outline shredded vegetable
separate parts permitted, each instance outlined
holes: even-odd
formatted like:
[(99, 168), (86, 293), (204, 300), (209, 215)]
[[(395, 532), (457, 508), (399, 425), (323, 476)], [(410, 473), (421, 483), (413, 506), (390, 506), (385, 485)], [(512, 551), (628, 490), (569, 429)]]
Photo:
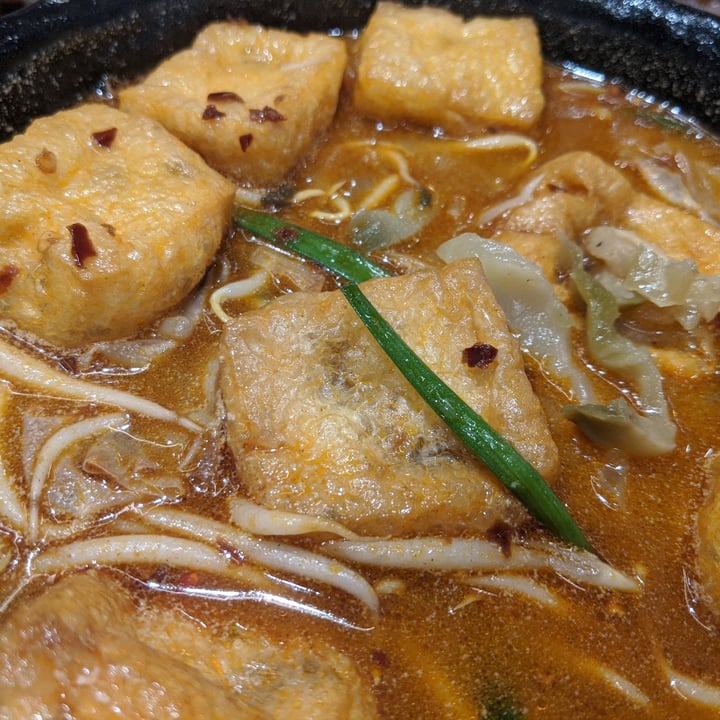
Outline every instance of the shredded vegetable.
[(660, 308), (667, 308), (673, 318), (686, 330), (694, 329), (701, 321), (710, 322), (720, 311), (720, 276), (700, 273), (696, 263), (690, 259), (678, 260), (669, 257), (652, 246), (637, 235), (629, 231), (608, 226), (599, 226), (591, 230), (583, 240), (583, 247), (590, 256), (604, 263), (604, 267), (610, 275), (598, 275), (598, 279), (622, 303), (646, 301)]
[(402, 193), (395, 202), (392, 211), (381, 209), (362, 209), (353, 216), (349, 225), (351, 242), (363, 251), (368, 252), (391, 246), (409, 238), (420, 231), (437, 213), (437, 205), (433, 203), (430, 191), (423, 188), (413, 188)]
[(576, 422), (590, 439), (602, 446), (624, 449), (637, 455), (655, 455), (668, 452), (674, 448), (676, 428), (671, 419), (662, 384), (662, 378), (648, 351), (619, 334), (614, 325), (619, 313), (617, 302), (609, 292), (580, 267), (576, 267), (570, 274), (587, 307), (586, 336), (590, 353), (601, 364), (632, 384), (638, 395), (644, 414), (640, 416), (622, 397), (605, 406), (587, 405), (564, 408), (566, 416)]

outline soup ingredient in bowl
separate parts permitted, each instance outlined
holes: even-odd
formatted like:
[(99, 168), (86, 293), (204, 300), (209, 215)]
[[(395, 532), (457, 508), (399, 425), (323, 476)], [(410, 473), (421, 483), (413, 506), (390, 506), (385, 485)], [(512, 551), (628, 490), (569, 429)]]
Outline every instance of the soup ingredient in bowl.
[(35, 121), (25, 133), (0, 146), (0, 189), (3, 198), (0, 219), (0, 314), (19, 328), (55, 345), (71, 347), (130, 335), (151, 322), (182, 299), (199, 282), (216, 253), (229, 222), (234, 187), (156, 122), (99, 104), (88, 104)]
[[(342, 289), (343, 294), (379, 345), (415, 390), (475, 456), (509, 489), (520, 499), (528, 510), (547, 527), (566, 540), (585, 549), (590, 549), (589, 543), (567, 510), (534, 467), (420, 359), (365, 296), (356, 283), (375, 277), (388, 277), (386, 270), (361, 254), (339, 245), (335, 241), (296, 225), (288, 224), (273, 216), (236, 206), (234, 213), (235, 224), (268, 240), (277, 248), (289, 247), (303, 257), (316, 261), (340, 277), (350, 281)], [(483, 368), (493, 363), (497, 355), (497, 348), (487, 343), (478, 342), (462, 351), (462, 362), (470, 367)], [(550, 294), (560, 308), (565, 309), (555, 297), (551, 285), (542, 277), (540, 269), (535, 266), (534, 277), (525, 270), (521, 274), (523, 288), (537, 284), (538, 278), (546, 286), (540, 294), (546, 300)], [(527, 306), (520, 302), (520, 314), (529, 316), (529, 322), (538, 323), (540, 328), (553, 313), (527, 313)], [(514, 319), (513, 303), (509, 304), (500, 300), (501, 308)], [(496, 246), (505, 248), (526, 265), (534, 265), (506, 246)], [(497, 299), (497, 267), (494, 281), (488, 279)], [(561, 342), (557, 337), (549, 342), (554, 351)], [(537, 299), (537, 289), (528, 293)], [(482, 259), (487, 271), (488, 261), (486, 256)], [(528, 339), (520, 332), (521, 342)]]
[(438, 126), (449, 133), (462, 133), (496, 124), (527, 128), (537, 120), (544, 106), (542, 87), (542, 61), (539, 38), (534, 22), (528, 18), (475, 18), (469, 21), (440, 8), (408, 8), (396, 3), (380, 2), (362, 35), (354, 98), (355, 107), (365, 114), (382, 118), (385, 122), (393, 120), (410, 121), (426, 126)]
[(67, 576), (37, 597), (17, 607), (7, 620), (0, 643), (0, 717), (58, 717), (69, 709), (75, 719), (124, 717), (147, 720), (172, 717), (189, 718), (260, 720), (318, 720), (335, 717), (350, 720), (371, 720), (376, 717), (374, 698), (353, 662), (324, 643), (295, 636), (282, 643), (237, 624), (222, 628), (211, 628), (182, 613), (148, 606), (135, 607), (126, 588), (94, 571)]
[[(515, 525), (527, 516), (493, 476), (442, 423), (394, 367), (339, 292), (293, 294), (277, 299), (258, 311), (248, 312), (226, 325), (223, 346), (222, 389), (228, 416), (229, 443), (250, 498), (267, 507), (332, 518), (358, 532), (381, 535), (466, 529), (485, 531), (500, 519)], [(362, 289), (407, 342), (447, 384), (536, 467), (548, 481), (558, 473), (557, 454), (545, 416), (525, 374), (520, 351), (491, 292), (477, 260), (466, 260), (439, 270), (368, 281)], [(479, 342), (490, 344), (498, 353), (488, 367), (469, 367), (463, 360), (463, 351)]]
[(120, 94), (121, 107), (128, 112), (144, 114), (154, 118), (203, 156), (211, 166), (242, 183), (273, 185), (280, 182), (312, 148), (334, 117), (346, 63), (346, 47), (342, 40), (319, 34), (302, 35), (238, 22), (212, 24), (200, 33), (190, 49), (178, 53), (164, 62), (141, 83), (129, 87)]

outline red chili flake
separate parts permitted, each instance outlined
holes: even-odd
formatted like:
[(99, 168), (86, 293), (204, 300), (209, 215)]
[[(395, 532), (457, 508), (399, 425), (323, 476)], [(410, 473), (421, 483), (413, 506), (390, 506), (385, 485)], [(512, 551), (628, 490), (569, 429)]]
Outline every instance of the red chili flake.
[(72, 254), (75, 265), (80, 268), (85, 268), (85, 259), (98, 255), (89, 236), (87, 228), (82, 223), (75, 223), (66, 227), (70, 233), (72, 241)]
[(274, 100), (275, 104), (279, 104), (285, 99), (286, 95), (284, 94), (280, 94), (276, 96)]
[(488, 540), (497, 544), (505, 557), (509, 557), (511, 552), (511, 548), (514, 532), (514, 528), (509, 524), (503, 521), (498, 521), (486, 531), (486, 536)]
[(4, 267), (0, 268), (0, 294), (5, 293), (9, 288), (13, 280), (19, 273), (17, 266), (10, 264), (6, 264)]
[(390, 659), (385, 651), (380, 649), (376, 649), (371, 651), (371, 658), (374, 663), (381, 667), (386, 668), (390, 666)]
[(287, 118), (275, 109), (269, 106), (266, 106), (261, 109), (250, 109), (249, 114), (251, 121), (260, 123), (267, 122), (278, 122), (283, 121)]
[(273, 236), (277, 241), (287, 243), (291, 242), (297, 239), (300, 233), (295, 229), (291, 227), (283, 227), (273, 232)]
[(219, 119), (226, 116), (226, 113), (218, 110), (216, 106), (212, 104), (208, 104), (205, 108), (202, 114), (202, 120), (210, 120)]
[(242, 152), (246, 152), (251, 144), (253, 138), (252, 134), (248, 133), (239, 136), (239, 141)]
[(113, 127), (105, 130), (93, 133), (92, 137), (97, 145), (105, 149), (110, 149), (117, 135), (117, 127)]
[(116, 231), (113, 225), (112, 225), (108, 223), (101, 223), (101, 226), (107, 231), (110, 236), (115, 237), (116, 235)]
[(218, 92), (213, 92), (208, 94), (207, 99), (208, 103), (221, 102), (237, 102), (242, 103), (245, 101), (238, 95), (231, 91), (220, 91)]
[(45, 174), (53, 174), (57, 169), (57, 159), (55, 154), (44, 147), (43, 150), (35, 157), (35, 163), (38, 169)]
[(200, 578), (198, 571), (186, 571), (180, 575), (177, 581), (177, 586), (182, 589), (183, 588), (191, 588), (199, 586)]
[(464, 349), (462, 352), (462, 359), (464, 363), (471, 367), (478, 367), (483, 368), (488, 366), (495, 360), (498, 350), (493, 346), (486, 343), (477, 343), (472, 346)]

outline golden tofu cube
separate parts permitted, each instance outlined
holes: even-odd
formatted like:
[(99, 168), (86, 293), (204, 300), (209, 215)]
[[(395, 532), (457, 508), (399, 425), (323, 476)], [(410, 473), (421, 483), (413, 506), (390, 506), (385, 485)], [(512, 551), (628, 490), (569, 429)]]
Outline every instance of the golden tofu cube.
[[(486, 530), (499, 520), (514, 522), (527, 518), (521, 506), (435, 415), (382, 351), (339, 291), (320, 293), (297, 293), (279, 298), (258, 311), (247, 312), (227, 325), (223, 343), (222, 390), (227, 411), (228, 439), (244, 487), (255, 502), (274, 509), (299, 512), (340, 521), (358, 532), (374, 535)], [(362, 285), (367, 296), (425, 362), (551, 481), (558, 473), (558, 455), (542, 410), (525, 373), (521, 353), (491, 292), (478, 259), (467, 259), (433, 271), (370, 281)], [(471, 367), (463, 361), (463, 351), (479, 343), (495, 347), (498, 355), (484, 367)]]
[(230, 222), (234, 185), (206, 165), (201, 158), (154, 121), (98, 104), (88, 104), (35, 121), (28, 130), (0, 147), (0, 312), (5, 320), (58, 346), (74, 346), (131, 335), (179, 302), (200, 281), (216, 253)]
[(353, 100), (360, 111), (385, 121), (408, 121), (427, 126), (437, 126), (451, 133), (461, 134), (493, 125), (527, 128), (537, 120), (544, 107), (541, 48), (535, 24), (530, 18), (501, 19), (480, 17), (467, 21), (443, 9), (427, 7), (407, 8), (397, 4), (380, 2), (361, 37), (361, 51)]
[(319, 34), (303, 35), (234, 22), (212, 24), (199, 34), (191, 48), (176, 54), (162, 63), (141, 83), (130, 87), (121, 93), (121, 106), (125, 111), (151, 116), (204, 157), (211, 166), (243, 184), (276, 185), (307, 155), (334, 118), (347, 58), (346, 47), (342, 40)]
[(0, 642), (3, 671), (0, 675), (0, 715), (4, 720), (61, 716), (70, 705), (76, 718), (181, 718), (197, 720), (245, 720), (341, 718), (348, 720), (377, 720), (378, 714), (370, 684), (353, 660), (318, 637), (303, 635), (301, 628), (282, 642), (254, 627), (257, 622), (239, 615), (235, 632), (218, 632), (212, 625), (196, 621), (180, 608), (167, 610), (147, 601), (139, 607), (125, 587), (105, 574), (92, 571), (66, 574), (44, 592), (17, 602), (5, 617)]

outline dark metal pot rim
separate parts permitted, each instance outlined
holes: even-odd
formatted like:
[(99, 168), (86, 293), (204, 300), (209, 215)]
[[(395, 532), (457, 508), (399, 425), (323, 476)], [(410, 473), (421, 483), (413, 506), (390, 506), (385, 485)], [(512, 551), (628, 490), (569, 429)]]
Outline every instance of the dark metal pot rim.
[[(300, 31), (336, 29), (343, 32), (363, 27), (374, 6), (373, 0), (285, 0), (275, 3), (259, 0), (40, 0), (32, 6), (0, 18), (0, 140), (22, 130), (32, 118), (71, 105), (92, 92), (107, 75), (127, 80), (148, 70), (163, 57), (189, 44), (199, 29), (212, 20), (234, 17)], [(467, 16), (486, 14), (505, 16), (528, 15), (537, 21), (546, 59), (556, 63), (568, 63), (591, 70), (676, 106), (706, 128), (720, 132), (720, 18), (668, 0), (451, 0), (431, 2)], [(409, 5), (428, 4), (420, 0), (404, 0)]]

